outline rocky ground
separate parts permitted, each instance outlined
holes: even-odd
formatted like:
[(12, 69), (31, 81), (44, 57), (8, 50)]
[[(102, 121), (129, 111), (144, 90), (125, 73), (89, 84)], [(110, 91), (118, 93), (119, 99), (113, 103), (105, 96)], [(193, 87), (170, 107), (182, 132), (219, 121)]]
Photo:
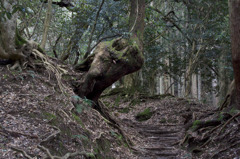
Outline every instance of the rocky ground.
[[(217, 128), (213, 126), (205, 128), (204, 130), (200, 129), (196, 132), (190, 134), (188, 125), (195, 122), (195, 125), (190, 125), (190, 128), (195, 128), (197, 119), (204, 119), (203, 115), (214, 113), (214, 109), (208, 106), (189, 99), (182, 99), (169, 96), (157, 96), (153, 97), (139, 96), (129, 97), (118, 94), (101, 98), (102, 103), (113, 119), (117, 122), (117, 126), (113, 124), (91, 107), (92, 102), (86, 99), (81, 99), (73, 93), (66, 83), (64, 93), (60, 88), (54, 77), (47, 72), (43, 71), (40, 73), (32, 70), (16, 71), (10, 71), (4, 66), (0, 66), (0, 159), (14, 159), (29, 158), (33, 159), (52, 158), (59, 158), (64, 159), (71, 158), (122, 159), (174, 159), (207, 158), (232, 158), (237, 159), (240, 155), (239, 146), (239, 117), (236, 112), (229, 118), (225, 121), (221, 119), (221, 124)], [(189, 145), (191, 139), (187, 140), (186, 134), (196, 137), (210, 128), (214, 135), (214, 131), (222, 128), (227, 130), (219, 134), (226, 143), (220, 141), (211, 140), (207, 142), (203, 141), (201, 149)]]

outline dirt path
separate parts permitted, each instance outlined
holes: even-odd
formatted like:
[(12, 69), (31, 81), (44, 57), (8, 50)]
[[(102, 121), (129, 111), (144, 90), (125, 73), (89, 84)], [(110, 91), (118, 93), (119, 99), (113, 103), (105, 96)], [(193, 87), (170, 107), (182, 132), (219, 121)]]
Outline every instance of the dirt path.
[[(122, 113), (122, 111), (129, 107), (130, 104), (126, 102), (121, 102), (117, 108), (113, 108), (112, 114), (114, 114), (119, 122), (121, 127), (131, 140), (134, 144), (134, 149), (136, 149), (137, 159), (176, 159), (191, 158), (191, 153), (180, 149), (179, 144), (183, 139), (185, 135), (184, 123), (186, 122), (184, 115), (187, 114), (191, 114), (191, 112), (196, 111), (201, 108), (201, 105), (199, 104), (181, 99), (171, 98), (165, 98), (163, 99), (147, 99), (133, 106), (130, 106), (130, 111)], [(150, 119), (141, 122), (136, 119), (136, 115), (140, 113), (147, 109), (151, 109), (152, 115)], [(114, 103), (114, 99), (108, 103)]]
[(177, 143), (182, 139), (184, 135), (183, 131), (183, 126), (181, 125), (167, 124), (169, 125), (160, 125), (158, 124), (154, 125), (150, 125), (138, 122), (134, 122), (130, 120), (125, 119), (123, 122), (130, 127), (136, 130), (137, 136), (141, 136), (142, 142), (141, 141), (142, 144), (138, 146), (138, 150), (140, 151), (139, 159), (174, 159), (181, 158), (181, 150), (180, 150), (176, 147), (176, 143)]

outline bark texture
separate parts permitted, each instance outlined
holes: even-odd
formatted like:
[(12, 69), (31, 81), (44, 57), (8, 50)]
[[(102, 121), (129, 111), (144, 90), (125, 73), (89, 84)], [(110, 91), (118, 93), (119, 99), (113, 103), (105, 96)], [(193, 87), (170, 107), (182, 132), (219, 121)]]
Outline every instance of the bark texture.
[[(11, 18), (12, 19), (8, 19), (6, 15), (5, 18), (6, 19), (1, 19), (0, 24), (0, 58), (3, 59), (9, 59), (16, 60), (21, 58), (22, 56), (21, 54), (20, 56), (18, 49), (17, 51), (15, 43), (16, 33), (16, 27), (17, 23), (16, 18), (17, 20), (17, 15), (15, 14), (13, 14)], [(12, 10), (12, 5), (15, 3), (12, 1), (3, 0), (2, 3), (7, 12), (11, 13), (13, 9)]]
[(240, 0), (229, 0), (230, 21), (231, 39), (232, 56), (233, 70), (234, 70), (235, 86), (232, 95), (234, 99), (232, 101), (235, 106), (240, 109), (240, 17)]
[(119, 79), (123, 76), (131, 73), (136, 71), (140, 69), (143, 63), (143, 57), (142, 53), (138, 47), (138, 45), (136, 45), (132, 42), (128, 40), (119, 38), (110, 42), (103, 42), (99, 44), (95, 50), (93, 55), (89, 57), (81, 64), (76, 66), (76, 71), (84, 71), (88, 70), (88, 71), (83, 78), (79, 84), (75, 84), (75, 92), (81, 97), (86, 97), (94, 101), (97, 101), (102, 92), (109, 86)]
[(41, 47), (41, 48), (45, 49), (45, 47), (47, 40), (47, 36), (50, 25), (52, 14), (52, 0), (48, 0), (48, 7), (46, 15), (46, 20), (45, 18), (44, 26), (43, 37), (40, 45)]
[(16, 5), (16, 1), (12, 0), (2, 0), (2, 3), (4, 7), (3, 9), (11, 15), (10, 17), (5, 16), (5, 18), (0, 19), (0, 60), (4, 61), (3, 62), (2, 64), (15, 64), (9, 68), (14, 70), (18, 68), (21, 69), (21, 66), (25, 65), (26, 67), (27, 63), (32, 66), (30, 58), (31, 58), (32, 52), (35, 49), (41, 52), (42, 52), (42, 50), (37, 43), (23, 39), (19, 34), (17, 30), (17, 13), (13, 13), (13, 6)]
[[(136, 41), (138, 45), (140, 50), (143, 52), (143, 37), (145, 22), (144, 24), (145, 10), (145, 0), (130, 0), (131, 9), (130, 10), (129, 25), (129, 29), (131, 34), (131, 38), (135, 38), (139, 40)], [(123, 78), (123, 86), (127, 89), (131, 90), (131, 92), (133, 92), (137, 90), (137, 87), (139, 87), (141, 82), (140, 79), (141, 79), (138, 73), (134, 73), (129, 75), (128, 75)]]

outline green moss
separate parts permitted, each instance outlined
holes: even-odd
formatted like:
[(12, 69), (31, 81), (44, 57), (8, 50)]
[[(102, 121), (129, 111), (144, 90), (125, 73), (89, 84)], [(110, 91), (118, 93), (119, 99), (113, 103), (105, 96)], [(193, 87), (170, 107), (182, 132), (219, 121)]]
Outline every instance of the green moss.
[(96, 159), (95, 155), (92, 153), (88, 153), (86, 154), (89, 159)]
[(129, 41), (130, 45), (131, 45), (139, 50), (140, 50), (138, 42), (139, 41), (138, 38), (134, 38), (136, 39), (130, 39)]
[(8, 77), (7, 73), (6, 75), (5, 73), (3, 76), (3, 79), (7, 79)]
[(168, 121), (164, 118), (163, 117), (160, 121), (160, 123), (166, 123)]
[(130, 109), (131, 108), (126, 107), (118, 111), (121, 113), (129, 113)]
[(82, 126), (84, 129), (85, 127), (85, 126), (80, 118), (74, 113), (72, 113), (72, 115), (76, 122)]
[(96, 140), (96, 142), (97, 144), (95, 149), (94, 150), (96, 153), (96, 158), (101, 159), (113, 159), (115, 158), (111, 156), (110, 151), (111, 145), (110, 141), (107, 141), (109, 140), (102, 138), (100, 138)]
[(48, 112), (43, 112), (43, 114), (46, 119), (50, 121), (56, 119), (57, 118), (56, 115), (53, 114)]
[(111, 131), (111, 135), (115, 137), (116, 138), (118, 143), (120, 146), (124, 144), (123, 137), (122, 135), (117, 133), (113, 131)]
[[(130, 103), (129, 106), (134, 106), (140, 103), (140, 100), (137, 98), (133, 99)], [(134, 91), (134, 93), (135, 93), (135, 92)]]
[(153, 112), (151, 112), (150, 108), (146, 108), (143, 112), (138, 113), (136, 116), (136, 120), (140, 121), (144, 121), (150, 119), (153, 114)]
[(192, 129), (194, 130), (198, 127), (201, 122), (200, 120), (195, 120), (192, 125)]
[(15, 43), (17, 48), (20, 48), (26, 43), (28, 42), (22, 37), (20, 35), (17, 29), (16, 30), (16, 34)]
[(223, 117), (223, 112), (221, 112), (218, 116), (218, 120), (221, 121), (223, 120), (224, 116)]
[(105, 43), (108, 47), (112, 47), (112, 45), (115, 40), (114, 38), (113, 40), (104, 42), (104, 45)]

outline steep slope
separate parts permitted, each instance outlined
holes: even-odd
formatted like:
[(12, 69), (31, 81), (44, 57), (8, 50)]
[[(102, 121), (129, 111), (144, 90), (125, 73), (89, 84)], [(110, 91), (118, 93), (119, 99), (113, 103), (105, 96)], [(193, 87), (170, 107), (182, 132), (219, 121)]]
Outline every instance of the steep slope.
[(43, 158), (61, 156), (67, 158), (84, 158), (134, 158), (134, 155), (130, 153), (129, 147), (125, 146), (123, 140), (119, 138), (120, 134), (117, 130), (109, 126), (108, 121), (104, 118), (95, 110), (91, 108), (91, 102), (86, 99), (81, 99), (73, 93), (70, 87), (66, 87), (65, 92), (62, 93), (56, 80), (48, 72), (41, 70), (36, 71), (30, 70), (25, 70), (21, 72), (8, 70), (5, 66), (1, 66), (0, 69), (0, 159)]

